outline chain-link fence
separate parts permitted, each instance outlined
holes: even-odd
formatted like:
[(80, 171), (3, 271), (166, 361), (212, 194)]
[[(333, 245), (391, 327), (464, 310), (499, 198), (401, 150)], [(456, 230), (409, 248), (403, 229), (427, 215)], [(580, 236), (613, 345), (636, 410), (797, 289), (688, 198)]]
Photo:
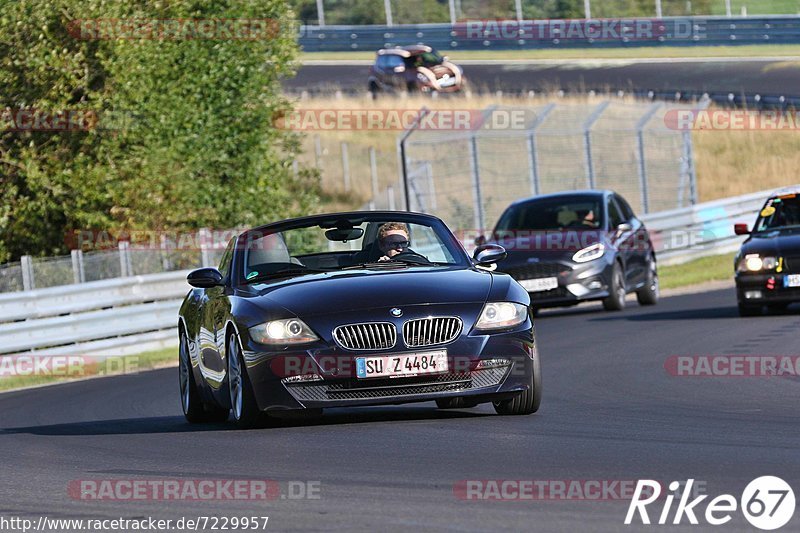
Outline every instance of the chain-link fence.
[(229, 231), (214, 233), (204, 229), (199, 232), (166, 234), (159, 232), (149, 232), (160, 238), (156, 247), (150, 244), (122, 241), (112, 248), (88, 251), (72, 250), (70, 255), (57, 257), (40, 257), (23, 256), (20, 261), (0, 266), (0, 293), (29, 290), (131, 276), (198, 268), (204, 266), (217, 266), (229, 238), (234, 233)]
[[(483, 111), (483, 125), (473, 131), (447, 132), (419, 129), (412, 132), (405, 142), (406, 171), (408, 178), (408, 203), (411, 210), (435, 213), (455, 229), (483, 229), (491, 227), (509, 204), (522, 198), (564, 190), (611, 188), (625, 197), (639, 214), (684, 207), (696, 202), (696, 180), (692, 157), (691, 135), (687, 132), (668, 127), (666, 117), (670, 107), (662, 103), (645, 104), (604, 101), (596, 103), (574, 104), (543, 104), (533, 108), (519, 109), (492, 107)], [(517, 116), (516, 127), (494, 128), (498, 116), (505, 117), (501, 122), (509, 124), (508, 116)], [(386, 191), (381, 191), (375, 201), (377, 208), (388, 208)], [(405, 190), (397, 206), (405, 207)]]

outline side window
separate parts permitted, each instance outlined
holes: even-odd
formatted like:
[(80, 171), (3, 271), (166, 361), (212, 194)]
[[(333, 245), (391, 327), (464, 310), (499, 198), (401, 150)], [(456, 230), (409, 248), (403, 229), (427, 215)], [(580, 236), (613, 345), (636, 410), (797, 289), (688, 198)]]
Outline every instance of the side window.
[(616, 202), (611, 196), (608, 202), (608, 209), (610, 226), (611, 230), (616, 228), (625, 221)]
[(394, 67), (404, 65), (403, 60), (401, 57), (394, 55), (390, 56), (387, 56), (387, 68), (393, 69)]
[(635, 217), (632, 209), (626, 200), (622, 197), (618, 195), (615, 195), (615, 198), (620, 208), (623, 217), (625, 221), (629, 221)]
[(221, 258), (219, 266), (219, 270), (225, 279), (228, 275), (230, 270), (234, 247), (237, 237), (233, 237), (230, 241), (226, 248), (226, 249)]
[(386, 68), (387, 64), (387, 57), (382, 55), (380, 55), (379, 57), (378, 55), (376, 62), (376, 66), (381, 69)]

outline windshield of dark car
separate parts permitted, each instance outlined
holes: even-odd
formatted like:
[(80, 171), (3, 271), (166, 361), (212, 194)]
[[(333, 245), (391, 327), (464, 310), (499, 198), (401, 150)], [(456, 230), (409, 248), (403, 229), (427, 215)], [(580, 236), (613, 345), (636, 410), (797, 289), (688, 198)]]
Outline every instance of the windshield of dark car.
[(796, 226), (800, 226), (800, 198), (793, 194), (769, 199), (760, 212), (755, 227), (755, 231), (762, 231), (786, 227)]
[(554, 198), (545, 198), (510, 207), (501, 217), (495, 231), (541, 231), (571, 229), (597, 229), (603, 227), (603, 213), (600, 198), (584, 196), (582, 197)]
[(407, 60), (411, 66), (416, 67), (420, 66), (427, 67), (435, 66), (441, 64), (443, 61), (443, 57), (434, 51), (432, 52), (425, 52), (412, 56)]
[[(346, 227), (362, 235), (348, 240), (331, 240), (326, 234), (332, 228), (322, 227), (317, 223), (262, 234), (250, 233), (244, 246), (243, 258), (245, 282), (271, 277), (290, 276), (347, 269), (367, 264), (405, 266), (410, 267), (463, 264), (464, 260), (463, 254), (451, 233), (445, 229), (417, 222), (399, 222), (406, 233), (394, 231), (390, 238), (380, 238), (380, 227), (393, 221), (365, 221)], [(404, 254), (392, 257), (385, 249), (386, 241), (400, 241)]]

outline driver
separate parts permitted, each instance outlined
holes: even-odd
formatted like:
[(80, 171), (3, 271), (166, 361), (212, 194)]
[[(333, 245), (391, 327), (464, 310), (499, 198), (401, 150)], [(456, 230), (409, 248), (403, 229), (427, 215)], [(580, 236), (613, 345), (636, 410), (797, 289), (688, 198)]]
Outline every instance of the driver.
[(409, 250), (409, 232), (406, 224), (398, 222), (389, 222), (384, 224), (379, 228), (378, 235), (378, 245), (380, 250), (383, 254), (378, 261), (387, 261), (400, 254)]

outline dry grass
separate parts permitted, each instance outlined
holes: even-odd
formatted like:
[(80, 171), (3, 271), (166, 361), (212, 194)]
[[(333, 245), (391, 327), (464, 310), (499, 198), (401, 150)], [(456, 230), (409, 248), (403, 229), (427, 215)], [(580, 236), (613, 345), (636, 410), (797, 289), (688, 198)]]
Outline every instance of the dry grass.
[[(698, 185), (699, 201), (706, 201), (793, 184), (800, 181), (796, 173), (800, 165), (800, 136), (797, 131), (694, 131), (693, 136)], [(305, 135), (303, 162), (313, 165), (320, 163), (324, 189), (323, 210), (357, 209), (371, 198), (371, 185), (368, 149), (371, 145), (377, 149), (378, 184), (380, 192), (390, 185), (394, 186), (398, 203), (402, 192), (398, 179), (397, 141), (401, 132), (396, 130), (338, 130), (321, 132), (311, 131)], [(355, 98), (334, 98), (298, 100), (295, 107), (302, 109), (402, 109), (417, 110), (424, 106), (433, 109), (483, 109), (491, 105), (536, 107), (552, 101), (553, 97), (514, 98), (483, 95), (466, 98), (383, 98), (373, 101), (367, 97)], [(351, 181), (350, 191), (345, 191), (341, 153), (342, 142), (348, 143)], [(558, 103), (597, 103), (607, 97), (562, 97)], [(317, 162), (315, 140), (317, 134), (320, 140), (321, 156)]]

